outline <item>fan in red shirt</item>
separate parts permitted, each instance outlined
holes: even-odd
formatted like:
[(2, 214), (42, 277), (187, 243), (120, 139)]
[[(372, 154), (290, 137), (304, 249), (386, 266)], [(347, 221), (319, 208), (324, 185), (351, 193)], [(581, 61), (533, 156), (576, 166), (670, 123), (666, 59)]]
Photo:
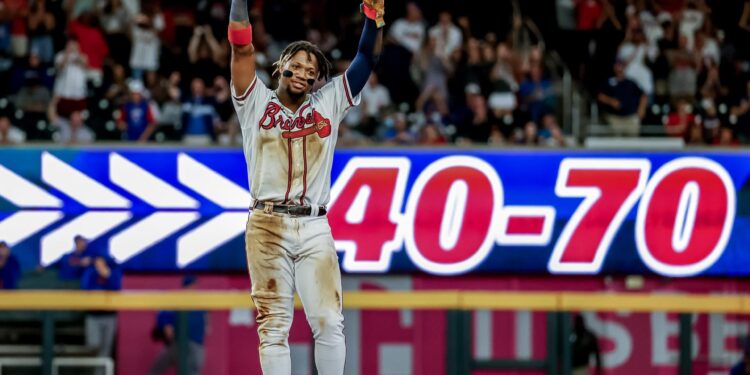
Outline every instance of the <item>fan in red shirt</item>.
[(728, 127), (721, 127), (718, 138), (714, 140), (713, 144), (714, 146), (733, 147), (739, 147), (741, 144), (738, 139), (734, 136), (732, 128)]
[(677, 102), (675, 110), (666, 117), (664, 121), (665, 130), (668, 135), (674, 137), (685, 138), (688, 130), (694, 124), (696, 124), (696, 117), (692, 112), (692, 107), (686, 100), (682, 99)]
[(577, 16), (577, 26), (578, 30), (589, 30), (596, 29), (598, 22), (602, 15), (603, 11), (603, 5), (600, 0), (576, 0), (575, 4)]
[(86, 56), (88, 61), (88, 67), (87, 78), (96, 84), (101, 83), (104, 61), (109, 53), (108, 46), (98, 23), (98, 19), (89, 12), (85, 12), (76, 20), (70, 21), (68, 27), (70, 34), (74, 35), (79, 42), (82, 54)]

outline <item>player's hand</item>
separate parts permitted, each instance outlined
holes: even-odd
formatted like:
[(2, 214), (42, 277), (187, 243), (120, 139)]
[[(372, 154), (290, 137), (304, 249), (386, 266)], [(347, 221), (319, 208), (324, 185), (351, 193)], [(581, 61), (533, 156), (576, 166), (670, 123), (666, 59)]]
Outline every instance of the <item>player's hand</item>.
[(373, 19), (376, 23), (377, 27), (380, 28), (385, 25), (384, 18), (384, 0), (363, 0), (363, 7), (366, 9), (362, 9), (367, 17)]

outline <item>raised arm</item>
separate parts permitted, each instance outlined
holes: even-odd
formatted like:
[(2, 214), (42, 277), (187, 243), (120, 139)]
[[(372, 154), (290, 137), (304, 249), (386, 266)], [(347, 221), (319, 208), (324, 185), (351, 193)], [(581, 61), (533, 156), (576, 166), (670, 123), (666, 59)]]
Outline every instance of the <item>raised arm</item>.
[(357, 96), (361, 91), (368, 80), (370, 75), (378, 61), (382, 48), (383, 29), (384, 23), (383, 19), (384, 11), (384, 0), (365, 0), (362, 6), (363, 12), (366, 17), (365, 23), (359, 44), (357, 53), (345, 74), (353, 96)]
[(231, 78), (236, 94), (240, 95), (245, 92), (248, 87), (256, 76), (255, 65), (255, 52), (252, 42), (252, 28), (250, 23), (247, 5), (247, 0), (232, 0), (229, 21), (228, 32), (228, 36), (232, 51), (231, 62)]

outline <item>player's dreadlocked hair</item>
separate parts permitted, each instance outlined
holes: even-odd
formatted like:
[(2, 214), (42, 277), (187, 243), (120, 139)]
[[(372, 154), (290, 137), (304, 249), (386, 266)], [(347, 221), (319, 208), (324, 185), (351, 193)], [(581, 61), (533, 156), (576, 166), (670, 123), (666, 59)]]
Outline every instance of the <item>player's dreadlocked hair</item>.
[(318, 63), (318, 79), (328, 80), (332, 69), (332, 65), (323, 52), (315, 45), (307, 41), (297, 41), (288, 45), (282, 52), (278, 61), (276, 61), (273, 65), (275, 69), (274, 76), (279, 75), (279, 69), (296, 54), (300, 51), (304, 51), (315, 56)]

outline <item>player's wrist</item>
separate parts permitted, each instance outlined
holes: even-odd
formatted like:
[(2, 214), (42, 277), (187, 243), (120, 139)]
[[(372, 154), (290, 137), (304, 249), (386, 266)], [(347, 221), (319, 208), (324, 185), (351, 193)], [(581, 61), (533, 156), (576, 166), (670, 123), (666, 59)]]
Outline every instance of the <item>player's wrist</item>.
[(231, 44), (240, 46), (244, 46), (252, 44), (252, 25), (248, 23), (244, 25), (232, 22), (229, 23), (227, 35), (228, 39)]
[(368, 18), (372, 20), (376, 20), (377, 18), (377, 10), (372, 7), (364, 2), (360, 4), (360, 5), (362, 13)]
[(380, 28), (385, 25), (384, 18), (384, 8), (381, 3), (380, 7), (377, 7), (373, 1), (366, 0), (361, 3), (360, 8), (361, 12), (368, 18), (376, 22), (377, 27)]

